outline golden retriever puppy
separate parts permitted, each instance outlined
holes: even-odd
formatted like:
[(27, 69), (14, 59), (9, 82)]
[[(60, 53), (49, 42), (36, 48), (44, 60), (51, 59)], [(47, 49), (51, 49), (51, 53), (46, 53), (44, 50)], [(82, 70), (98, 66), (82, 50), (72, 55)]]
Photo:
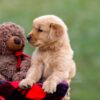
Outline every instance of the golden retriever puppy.
[(69, 39), (67, 31), (68, 30), (66, 26), (62, 20), (56, 16), (52, 15), (46, 15), (36, 18), (33, 22), (33, 26), (32, 30), (29, 34), (27, 38), (30, 44), (36, 47), (36, 49), (32, 56), (31, 65), (31, 66), (27, 73), (26, 78), (21, 81), (19, 85), (19, 87), (23, 88), (27, 88), (31, 87), (34, 83), (38, 82), (41, 78), (45, 80), (43, 84), (43, 87), (44, 91), (51, 93), (55, 92), (56, 90), (57, 84), (65, 80), (69, 83), (70, 86), (70, 80), (75, 76), (76, 70), (75, 64), (73, 60), (73, 51), (71, 48)]

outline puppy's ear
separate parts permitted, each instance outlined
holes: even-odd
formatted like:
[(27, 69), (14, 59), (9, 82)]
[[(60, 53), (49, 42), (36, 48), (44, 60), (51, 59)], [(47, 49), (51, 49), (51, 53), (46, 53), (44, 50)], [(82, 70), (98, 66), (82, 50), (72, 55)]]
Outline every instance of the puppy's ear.
[(61, 24), (51, 23), (50, 26), (51, 31), (50, 34), (52, 38), (57, 38), (61, 37), (64, 33), (64, 29), (63, 26), (59, 25)]

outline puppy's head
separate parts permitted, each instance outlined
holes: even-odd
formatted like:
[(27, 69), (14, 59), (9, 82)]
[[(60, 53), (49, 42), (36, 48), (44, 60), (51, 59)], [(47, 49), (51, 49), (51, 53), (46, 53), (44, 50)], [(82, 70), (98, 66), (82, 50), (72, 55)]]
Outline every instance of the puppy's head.
[(33, 26), (32, 30), (29, 34), (27, 38), (30, 43), (34, 46), (41, 47), (47, 45), (56, 41), (60, 41), (58, 40), (60, 39), (66, 34), (67, 28), (62, 20), (56, 16), (52, 15), (45, 15), (47, 16), (43, 16), (36, 18), (33, 22)]

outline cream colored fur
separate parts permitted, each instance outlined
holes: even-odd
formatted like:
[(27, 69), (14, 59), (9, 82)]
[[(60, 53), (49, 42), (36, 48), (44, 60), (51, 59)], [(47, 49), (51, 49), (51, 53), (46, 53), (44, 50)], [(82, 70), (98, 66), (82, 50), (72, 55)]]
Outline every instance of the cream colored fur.
[[(21, 81), (19, 86), (22, 88), (27, 88), (31, 86), (35, 83), (39, 81), (41, 77), (45, 79), (44, 84), (43, 82), (43, 87), (44, 91), (51, 93), (55, 92), (56, 90), (56, 85), (65, 80), (70, 84), (71, 79), (75, 76), (76, 70), (75, 64), (73, 60), (73, 51), (70, 45), (70, 43), (67, 31), (68, 30), (66, 26), (62, 20), (56, 16), (52, 15), (46, 15), (36, 18), (33, 22), (33, 26), (32, 31), (28, 34), (31, 36), (31, 40), (28, 42), (32, 43), (30, 44), (36, 47), (35, 53), (34, 51), (33, 53), (31, 62), (31, 66), (27, 73), (27, 75), (25, 79)], [(69, 99), (64, 99), (67, 100)]]

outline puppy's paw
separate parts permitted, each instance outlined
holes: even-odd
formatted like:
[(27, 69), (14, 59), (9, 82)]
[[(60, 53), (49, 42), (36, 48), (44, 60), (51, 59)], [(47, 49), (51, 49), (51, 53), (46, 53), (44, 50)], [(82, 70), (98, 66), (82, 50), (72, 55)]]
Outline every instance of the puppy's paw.
[(23, 79), (19, 84), (19, 87), (23, 89), (31, 88), (32, 86), (35, 82), (32, 80), (27, 79)]
[(43, 87), (41, 88), (43, 88), (45, 92), (49, 93), (53, 93), (57, 91), (56, 90), (57, 84), (55, 82), (51, 81), (46, 81), (43, 83)]

